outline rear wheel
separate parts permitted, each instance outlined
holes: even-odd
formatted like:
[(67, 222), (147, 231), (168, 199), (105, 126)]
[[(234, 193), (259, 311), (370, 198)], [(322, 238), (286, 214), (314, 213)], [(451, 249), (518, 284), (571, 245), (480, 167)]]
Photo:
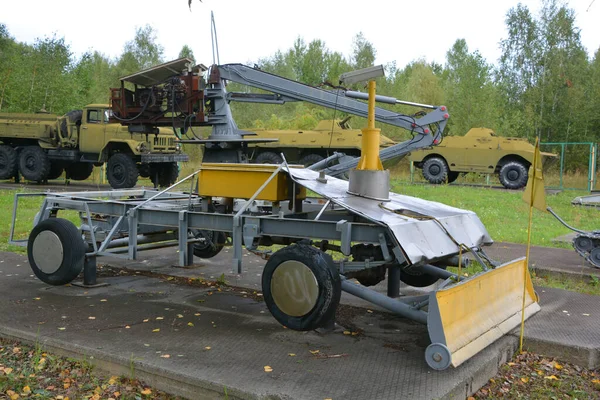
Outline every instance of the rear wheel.
[(511, 161), (502, 166), (499, 173), (499, 179), (502, 185), (508, 189), (519, 189), (525, 187), (527, 183), (528, 177), (528, 171), (526, 166), (522, 163), (518, 161)]
[(172, 162), (170, 163), (163, 163), (151, 164), (150, 169), (149, 176), (151, 181), (155, 186), (162, 187), (166, 187), (170, 186), (177, 181), (177, 178), (179, 174), (179, 170), (176, 162)]
[(38, 146), (27, 146), (21, 151), (19, 159), (19, 170), (24, 178), (31, 181), (41, 181), (46, 180), (51, 167), (50, 161), (44, 150)]
[(69, 178), (78, 181), (82, 181), (88, 179), (91, 175), (93, 171), (93, 164), (84, 162), (78, 162), (68, 166), (66, 169), (67, 175)]
[(135, 162), (128, 154), (122, 153), (114, 153), (109, 159), (107, 165), (107, 179), (111, 187), (116, 189), (125, 188), (130, 188), (136, 185), (138, 177), (138, 170)]
[(323, 157), (317, 154), (307, 154), (299, 160), (299, 164), (306, 166), (304, 167), (308, 167), (324, 159)]
[(10, 179), (16, 175), (18, 171), (17, 153), (15, 149), (10, 146), (4, 145), (0, 145), (0, 179)]
[(279, 155), (273, 152), (262, 152), (255, 158), (254, 163), (261, 164), (280, 164), (284, 161), (283, 160)]
[(51, 161), (51, 166), (47, 176), (47, 180), (51, 180), (59, 178), (62, 174), (64, 170), (63, 164), (59, 162)]
[(27, 249), (29, 263), (35, 275), (44, 282), (51, 285), (64, 285), (76, 278), (83, 269), (86, 247), (78, 229), (74, 224), (67, 220), (59, 218), (51, 218), (41, 222), (35, 226), (29, 235)]
[(314, 247), (306, 245), (291, 245), (276, 252), (265, 265), (262, 278), (262, 289), (265, 302), (269, 310), (276, 320), (290, 329), (304, 331), (316, 329), (321, 327), (333, 318), (341, 296), (341, 280), (330, 256)]
[(194, 256), (205, 259), (215, 257), (223, 248), (227, 237), (226, 233), (218, 231), (200, 230), (196, 230), (191, 232), (196, 239), (205, 239), (194, 244), (193, 250)]
[(425, 179), (429, 182), (433, 184), (440, 184), (446, 182), (448, 175), (449, 170), (445, 160), (440, 157), (432, 157), (423, 162), (422, 172)]
[(450, 183), (454, 182), (459, 176), (459, 172), (449, 171), (448, 174), (447, 182)]

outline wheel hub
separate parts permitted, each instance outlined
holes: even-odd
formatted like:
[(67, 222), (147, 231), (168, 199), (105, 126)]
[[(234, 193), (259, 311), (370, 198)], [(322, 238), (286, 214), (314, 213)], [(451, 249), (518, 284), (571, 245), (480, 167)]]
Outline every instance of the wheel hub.
[(316, 277), (309, 267), (299, 261), (289, 260), (280, 264), (275, 270), (272, 276), (271, 285), (271, 292), (275, 303), (280, 310), (286, 314), (291, 316), (298, 317), (308, 314), (316, 305), (319, 294), (319, 286)]
[(589, 259), (592, 264), (597, 268), (600, 268), (600, 247), (595, 247), (597, 248), (592, 249), (590, 253)]
[(507, 174), (507, 178), (512, 181), (514, 181), (518, 179), (519, 177), (519, 172), (515, 170), (509, 170)]
[(38, 234), (33, 243), (32, 250), (33, 259), (40, 270), (46, 274), (51, 274), (57, 271), (60, 267), (63, 261), (63, 246), (58, 235), (51, 231), (43, 231)]
[(593, 244), (591, 239), (587, 237), (583, 236), (580, 236), (576, 237), (573, 243), (574, 247), (578, 250), (584, 252), (588, 252), (593, 248)]
[(434, 165), (429, 168), (429, 170), (430, 174), (435, 175), (436, 175), (440, 174), (441, 170), (441, 169), (438, 165)]

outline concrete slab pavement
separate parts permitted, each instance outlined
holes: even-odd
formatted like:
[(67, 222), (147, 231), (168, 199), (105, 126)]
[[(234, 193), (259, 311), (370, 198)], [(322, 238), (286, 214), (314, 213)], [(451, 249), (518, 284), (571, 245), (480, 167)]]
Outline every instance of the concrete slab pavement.
[[(387, 314), (355, 308), (351, 317), (354, 331), (364, 331), (358, 336), (344, 335), (342, 331), (325, 334), (291, 331), (282, 327), (271, 317), (264, 304), (238, 292), (218, 291), (173, 284), (167, 280), (143, 276), (102, 277), (110, 286), (93, 289), (85, 289), (73, 286), (49, 287), (30, 274), (25, 256), (2, 252), (0, 267), (0, 335), (39, 342), (48, 350), (85, 358), (114, 373), (127, 375), (131, 373), (158, 388), (193, 399), (221, 397), (226, 390), (229, 398), (260, 399), (412, 399), (463, 398), (484, 384), (516, 350), (516, 337), (504, 337), (459, 368), (436, 372), (427, 367), (423, 354), (428, 341), (425, 326)], [(270, 366), (274, 371), (265, 373), (264, 366)]]

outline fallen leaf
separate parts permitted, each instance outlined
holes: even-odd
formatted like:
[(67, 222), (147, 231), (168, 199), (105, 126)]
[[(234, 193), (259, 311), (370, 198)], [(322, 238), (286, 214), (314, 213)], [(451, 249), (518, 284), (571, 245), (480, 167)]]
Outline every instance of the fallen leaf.
[(93, 316), (89, 316), (88, 319), (90, 320), (94, 320), (97, 318)]
[(146, 388), (140, 392), (141, 394), (145, 395), (149, 395), (153, 392), (148, 388)]
[(163, 317), (156, 317), (156, 320), (162, 320), (165, 318)]
[(475, 398), (471, 396), (470, 396), (466, 399), (469, 400), (475, 400)]
[(183, 315), (181, 314), (177, 314), (178, 319), (179, 318), (183, 318)]
[(195, 326), (194, 325), (192, 322), (188, 322), (187, 325), (191, 327)]
[(556, 362), (555, 361), (554, 367), (555, 369), (560, 370), (564, 367), (563, 366)]
[(295, 353), (289, 353), (288, 356), (293, 357), (297, 356), (296, 355)]
[(8, 394), (11, 400), (16, 400), (20, 398), (19, 394), (18, 394), (11, 390), (8, 390), (6, 393)]
[(59, 330), (63, 331), (67, 329), (64, 327), (59, 327), (58, 330)]
[(205, 350), (210, 350), (211, 348), (211, 346), (207, 346), (206, 345)]
[(271, 372), (274, 370), (269, 366), (264, 366), (264, 371), (267, 372)]
[(555, 380), (560, 380), (554, 375), (550, 375), (552, 376), (545, 376), (544, 379)]
[(351, 332), (351, 335), (354, 336), (358, 335), (360, 333), (358, 332)]
[(143, 321), (144, 323), (149, 322), (149, 319), (144, 319)]
[(107, 302), (107, 299), (101, 299), (100, 302)]
[(193, 315), (198, 316), (202, 315), (200, 314), (202, 313), (196, 313)]
[(528, 377), (522, 377), (521, 380), (523, 383), (528, 383), (529, 379)]
[(63, 388), (66, 389), (67, 389), (71, 386), (70, 383), (66, 382), (67, 383), (63, 383)]
[(127, 325), (126, 324), (125, 329), (130, 329), (130, 327), (131, 326)]
[(24, 386), (22, 390), (23, 390), (23, 393), (27, 395), (31, 393), (31, 388), (28, 386)]
[(368, 312), (366, 313), (373, 313), (373, 311), (369, 309), (365, 310)]
[(21, 349), (18, 347), (14, 347), (12, 350), (13, 354), (17, 354), (20, 353)]
[(157, 329), (153, 329), (152, 332), (159, 332), (160, 330), (160, 328), (155, 328)]
[(600, 384), (600, 379), (594, 379), (590, 382), (597, 384)]
[(321, 350), (309, 350), (311, 354), (318, 354), (320, 351)]
[(118, 378), (117, 376), (111, 376), (111, 377), (108, 382), (109, 385), (113, 385), (117, 382)]
[(347, 331), (343, 331), (343, 334), (346, 335), (350, 335), (351, 333), (352, 332), (345, 330)]
[(159, 357), (163, 358), (170, 358), (170, 355), (168, 354), (164, 354)]
[(40, 297), (36, 297), (36, 298), (33, 299), (35, 300), (41, 300), (41, 298)]

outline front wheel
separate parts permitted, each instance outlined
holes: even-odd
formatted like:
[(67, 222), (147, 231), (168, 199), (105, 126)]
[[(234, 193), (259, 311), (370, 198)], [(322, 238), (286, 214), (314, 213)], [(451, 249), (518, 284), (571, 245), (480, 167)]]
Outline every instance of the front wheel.
[(149, 177), (152, 183), (157, 187), (168, 187), (175, 183), (179, 174), (179, 170), (178, 166), (176, 162), (169, 163), (159, 163), (150, 165)]
[(439, 184), (444, 183), (447, 181), (449, 170), (446, 162), (443, 158), (439, 157), (432, 157), (423, 162), (422, 172), (425, 179), (429, 182), (433, 184)]
[(333, 263), (331, 256), (311, 246), (296, 244), (284, 248), (276, 252), (265, 265), (262, 278), (262, 289), (265, 302), (269, 310), (276, 320), (290, 329), (302, 331), (314, 330), (323, 326), (334, 317), (341, 295), (341, 279)]
[(526, 166), (522, 163), (517, 161), (511, 161), (502, 166), (499, 173), (499, 179), (501, 183), (505, 188), (510, 189), (519, 189), (525, 187), (527, 183), (528, 177), (528, 170)]
[(27, 246), (27, 250), (29, 263), (35, 275), (44, 282), (51, 285), (64, 285), (75, 279), (83, 269), (86, 248), (80, 232), (74, 224), (67, 220), (59, 218), (50, 218), (41, 222), (34, 227), (29, 236)]
[(128, 154), (122, 153), (114, 153), (109, 159), (107, 165), (107, 179), (111, 187), (117, 189), (134, 187), (136, 185), (138, 177), (138, 170), (135, 162)]

